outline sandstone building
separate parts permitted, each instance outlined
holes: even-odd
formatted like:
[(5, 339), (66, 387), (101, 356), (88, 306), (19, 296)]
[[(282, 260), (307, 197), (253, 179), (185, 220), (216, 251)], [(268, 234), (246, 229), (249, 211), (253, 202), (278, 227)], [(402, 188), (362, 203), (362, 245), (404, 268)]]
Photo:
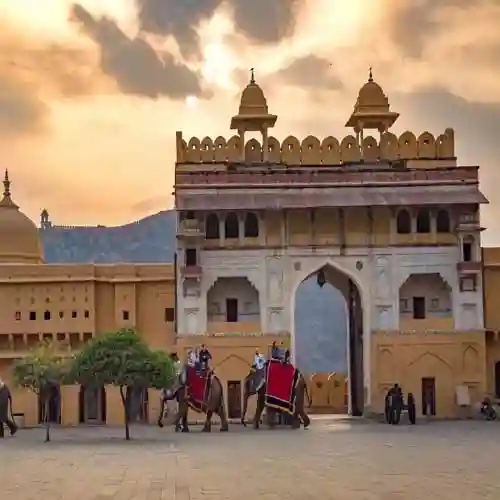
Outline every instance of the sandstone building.
[[(390, 108), (389, 100), (370, 74), (345, 125), (354, 132), (342, 138), (290, 137), (281, 142), (269, 134), (278, 117), (270, 113), (264, 93), (253, 77), (243, 92), (238, 114), (231, 119), (232, 139), (186, 138), (178, 131), (175, 194), (178, 221), (175, 264), (98, 264), (66, 265), (44, 264), (37, 227), (13, 203), (6, 173), (0, 219), (0, 375), (9, 382), (11, 361), (45, 338), (57, 339), (70, 352), (97, 334), (127, 326), (135, 326), (153, 347), (177, 352), (182, 358), (191, 347), (204, 343), (212, 350), (214, 368), (226, 385), (229, 417), (238, 418), (241, 405), (241, 386), (256, 348), (266, 352), (273, 339), (289, 346), (295, 358), (299, 336), (308, 334), (295, 328), (295, 295), (300, 284), (313, 275), (320, 286), (330, 283), (344, 295), (348, 332), (347, 346), (348, 374), (328, 373), (307, 374), (314, 406), (321, 410), (348, 411), (354, 415), (382, 412), (386, 390), (396, 382), (416, 396), (418, 412), (445, 417), (460, 415), (460, 405), (471, 405), (487, 394), (500, 397), (500, 309), (496, 305), (495, 291), (500, 281), (500, 249), (481, 248), (480, 204), (488, 202), (479, 190), (478, 166), (461, 166), (455, 154), (453, 129), (435, 137), (429, 133), (393, 135), (391, 128), (400, 115)], [(55, 392), (50, 417), (65, 424), (120, 422), (122, 417), (118, 392), (109, 386), (97, 392), (70, 386)], [(154, 391), (134, 395), (136, 420), (155, 421), (159, 401)], [(16, 411), (25, 413), (27, 424), (36, 424), (41, 416), (35, 395), (15, 389)]]

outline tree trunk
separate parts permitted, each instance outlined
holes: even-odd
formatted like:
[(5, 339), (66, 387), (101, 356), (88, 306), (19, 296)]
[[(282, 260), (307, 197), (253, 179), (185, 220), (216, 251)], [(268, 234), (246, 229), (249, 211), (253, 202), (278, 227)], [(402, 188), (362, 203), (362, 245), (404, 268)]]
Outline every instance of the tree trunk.
[(50, 440), (50, 422), (49, 413), (50, 403), (50, 399), (46, 393), (43, 397), (44, 416), (45, 436), (45, 442), (49, 442)]
[(129, 398), (127, 398), (127, 388), (124, 386), (120, 386), (120, 393), (123, 406), (124, 410), (125, 434), (125, 438), (127, 440), (131, 440), (130, 434), (129, 423), (130, 419), (129, 404), (130, 406)]

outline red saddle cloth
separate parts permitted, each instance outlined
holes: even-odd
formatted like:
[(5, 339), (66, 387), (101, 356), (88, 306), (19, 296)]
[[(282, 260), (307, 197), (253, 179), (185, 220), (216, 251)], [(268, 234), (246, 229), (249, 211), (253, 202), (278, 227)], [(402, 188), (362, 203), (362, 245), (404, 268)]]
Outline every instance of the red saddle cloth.
[(195, 367), (188, 367), (187, 372), (187, 386), (188, 404), (195, 410), (202, 413), (205, 409), (206, 404), (210, 387), (211, 373), (204, 374), (198, 373)]
[(296, 389), (300, 372), (291, 364), (282, 362), (278, 360), (269, 360), (267, 368), (266, 387), (265, 402), (266, 406), (290, 413), (293, 413), (295, 409), (295, 403)]

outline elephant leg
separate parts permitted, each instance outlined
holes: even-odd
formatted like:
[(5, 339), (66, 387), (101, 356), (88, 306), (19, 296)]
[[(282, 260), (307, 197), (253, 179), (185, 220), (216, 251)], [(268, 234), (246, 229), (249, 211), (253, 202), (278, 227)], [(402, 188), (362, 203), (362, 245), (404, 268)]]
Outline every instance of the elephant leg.
[(245, 383), (245, 385), (243, 397), (243, 405), (241, 419), (241, 424), (246, 427), (246, 421), (245, 423), (248, 404), (248, 400), (250, 396), (250, 395)]
[(166, 404), (164, 399), (162, 399), (160, 405), (160, 412), (158, 417), (157, 424), (160, 428), (163, 428), (164, 426), (163, 422), (164, 416), (165, 406)]
[(188, 411), (186, 411), (181, 420), (181, 430), (184, 434), (185, 433), (189, 432), (188, 417)]
[(229, 430), (229, 426), (223, 400), (221, 400), (217, 410), (216, 411), (220, 419), (220, 432), (226, 432)]
[(206, 418), (205, 423), (203, 427), (202, 432), (211, 432), (211, 419), (213, 415), (213, 411), (210, 409), (208, 409), (206, 414)]
[(304, 429), (307, 429), (309, 426), (311, 422), (310, 418), (304, 410), (302, 408), (301, 416), (304, 427)]
[(258, 395), (257, 403), (253, 423), (253, 428), (255, 429), (259, 429), (261, 417), (264, 409), (264, 399)]
[(188, 432), (189, 430), (187, 422), (187, 418), (188, 410), (187, 403), (183, 400), (179, 400), (178, 408), (176, 414), (174, 418), (174, 426), (176, 432), (182, 431), (183, 432)]

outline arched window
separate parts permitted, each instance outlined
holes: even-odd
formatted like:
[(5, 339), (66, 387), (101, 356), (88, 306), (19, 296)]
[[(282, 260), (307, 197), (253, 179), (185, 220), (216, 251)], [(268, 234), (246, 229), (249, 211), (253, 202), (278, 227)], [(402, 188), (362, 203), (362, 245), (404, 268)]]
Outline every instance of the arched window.
[(225, 238), (230, 239), (235, 239), (239, 238), (239, 221), (237, 216), (233, 211), (227, 215), (225, 222)]
[(430, 215), (428, 210), (426, 209), (420, 209), (417, 215), (416, 225), (416, 229), (417, 233), (431, 233)]
[(255, 213), (249, 212), (251, 213), (247, 213), (245, 218), (244, 233), (245, 237), (251, 238), (255, 238), (259, 236), (259, 223), (258, 218)]
[(220, 228), (219, 219), (217, 215), (212, 213), (207, 216), (205, 223), (205, 239), (220, 239)]
[(404, 209), (399, 211), (397, 217), (397, 234), (411, 234), (411, 217), (409, 211)]
[(474, 238), (469, 235), (464, 237), (462, 244), (462, 258), (464, 262), (472, 262), (474, 259)]
[(450, 220), (449, 213), (445, 210), (439, 210), (436, 217), (436, 229), (438, 233), (449, 233), (450, 231)]

